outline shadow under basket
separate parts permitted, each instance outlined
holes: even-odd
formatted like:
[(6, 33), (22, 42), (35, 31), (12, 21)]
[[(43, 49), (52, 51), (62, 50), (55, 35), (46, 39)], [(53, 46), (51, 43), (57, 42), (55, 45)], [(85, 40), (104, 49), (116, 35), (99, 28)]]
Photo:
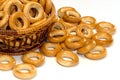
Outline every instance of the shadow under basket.
[(45, 40), (47, 36), (47, 34), (46, 34), (48, 31), (49, 26), (52, 24), (52, 21), (55, 16), (55, 8), (53, 4), (50, 14), (49, 12), (49, 17), (47, 19), (37, 23), (40, 26), (35, 26), (32, 28), (28, 28), (24, 30), (18, 30), (20, 31), (12, 30), (0, 30), (0, 54), (11, 55), (22, 55), (27, 52), (33, 50), (34, 50), (40, 47)]

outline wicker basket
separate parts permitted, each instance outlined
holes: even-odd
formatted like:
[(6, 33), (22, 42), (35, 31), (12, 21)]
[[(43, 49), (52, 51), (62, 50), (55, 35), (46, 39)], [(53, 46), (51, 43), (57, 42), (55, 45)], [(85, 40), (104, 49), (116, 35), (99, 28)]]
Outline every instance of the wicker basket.
[(0, 30), (0, 54), (15, 55), (21, 55), (27, 52), (28, 51), (30, 51), (37, 48), (41, 46), (41, 45), (44, 41), (46, 38), (46, 34), (48, 30), (49, 25), (52, 24), (52, 20), (55, 16), (55, 8), (53, 4), (51, 12), (49, 13), (49, 17), (47, 18), (48, 19), (39, 24), (39, 26), (35, 26), (34, 28), (29, 28), (25, 30), (16, 31), (14, 30)]

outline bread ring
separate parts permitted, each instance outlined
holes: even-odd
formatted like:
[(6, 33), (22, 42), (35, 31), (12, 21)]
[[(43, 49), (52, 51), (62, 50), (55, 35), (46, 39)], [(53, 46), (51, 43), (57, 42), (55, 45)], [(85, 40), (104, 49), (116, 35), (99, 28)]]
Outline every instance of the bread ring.
[(71, 27), (65, 30), (67, 30), (68, 37), (69, 36), (74, 35), (72, 36), (77, 35), (77, 33), (77, 31), (76, 33), (77, 28), (78, 27), (75, 26)]
[(6, 1), (4, 0), (0, 0), (0, 5), (4, 3)]
[(95, 34), (92, 38), (96, 41), (97, 45), (106, 46), (110, 46), (113, 41), (113, 39), (111, 35), (105, 32), (99, 32)]
[(96, 28), (97, 32), (106, 32), (110, 34), (114, 34), (116, 29), (115, 28), (115, 27), (112, 23), (108, 22), (99, 22), (98, 24), (97, 22)]
[(85, 16), (81, 17), (81, 23), (89, 25), (92, 29), (95, 28), (96, 23), (96, 19), (94, 17), (90, 16)]
[(60, 44), (63, 50), (67, 50), (72, 51), (72, 49), (68, 48), (63, 41), (61, 44)]
[(7, 55), (0, 55), (0, 70), (8, 70), (12, 69), (15, 65), (16, 63), (15, 59), (11, 56)]
[[(26, 17), (25, 16), (22, 12), (18, 12), (14, 13), (14, 14), (10, 16), (9, 23), (10, 28), (13, 29), (17, 30), (24, 29), (28, 28), (30, 24)], [(16, 21), (20, 21), (22, 25), (22, 26), (17, 25)]]
[(51, 28), (51, 31), (56, 30), (65, 30), (65, 28), (60, 22), (56, 22), (56, 24), (55, 22)]
[[(79, 61), (79, 59), (77, 55), (71, 51), (61, 51), (57, 54), (56, 59), (57, 61), (60, 65), (68, 67), (73, 66), (75, 66)], [(65, 60), (65, 58), (69, 59), (71, 60)]]
[(3, 10), (6, 5), (10, 0), (0, 0), (1, 1), (0, 4), (0, 11), (4, 11)]
[(46, 0), (39, 0), (39, 3), (43, 6), (41, 7), (45, 8), (46, 2)]
[(45, 12), (48, 14), (49, 14), (52, 8), (52, 1), (50, 0), (46, 0)]
[[(42, 19), (43, 19), (44, 11), (42, 7), (39, 3), (35, 2), (31, 2), (27, 3), (24, 7), (23, 12), (27, 18), (31, 23), (33, 23)], [(29, 10), (31, 10), (34, 9), (36, 13), (36, 15), (35, 16), (31, 16), (29, 12), (31, 11)]]
[(75, 23), (79, 23), (81, 20), (81, 15), (76, 11), (70, 10), (72, 11), (66, 11), (63, 16), (63, 18), (65, 21)]
[(8, 12), (2, 11), (0, 11), (0, 28), (2, 28), (7, 24), (9, 17), (10, 16), (6, 13)]
[(19, 0), (23, 3), (27, 3), (31, 1), (37, 2), (39, 0)]
[(56, 56), (56, 55), (61, 49), (61, 48), (60, 44), (56, 43), (51, 43), (47, 42), (49, 43), (44, 43), (40, 49), (46, 56)]
[[(9, 1), (6, 5), (8, 5), (4, 7), (4, 11), (8, 13), (10, 15), (16, 12), (22, 11), (23, 7), (23, 4), (18, 0), (13, 0)], [(11, 11), (12, 6), (14, 6), (16, 11)]]
[(91, 38), (93, 35), (93, 31), (91, 27), (90, 29), (90, 26), (85, 24), (81, 24), (77, 27), (77, 31), (76, 31), (78, 36), (89, 38)]
[(65, 22), (64, 20), (60, 18), (59, 21), (61, 23), (65, 26), (65, 29), (67, 29), (71, 27), (77, 26), (79, 24), (73, 23)]
[(91, 50), (96, 46), (96, 42), (95, 41), (91, 39), (87, 39), (87, 40), (84, 46), (78, 49), (77, 48), (77, 53), (80, 54), (85, 54)]
[(51, 31), (48, 35), (48, 40), (51, 42), (62, 42), (66, 39), (67, 35), (67, 32), (64, 30), (53, 30), (55, 31)]
[(104, 58), (107, 54), (107, 51), (105, 47), (101, 46), (96, 46), (96, 47), (92, 49), (92, 50), (85, 54), (85, 58), (86, 56), (87, 58), (95, 60)]
[(24, 63), (32, 64), (33, 65), (37, 67), (42, 65), (44, 62), (45, 58), (43, 54), (38, 52), (28, 52), (27, 54), (23, 55), (22, 59)]
[(59, 8), (57, 13), (58, 15), (58, 17), (63, 18), (65, 12), (71, 10), (75, 11), (75, 9), (71, 7), (62, 7), (60, 8)]
[(30, 79), (34, 77), (35, 77), (35, 76), (37, 72), (36, 67), (31, 64), (17, 64), (13, 69), (13, 73), (17, 78), (24, 79)]
[(81, 47), (85, 44), (86, 40), (87, 39), (77, 36), (68, 36), (65, 41), (65, 45), (69, 48), (73, 50), (77, 49)]

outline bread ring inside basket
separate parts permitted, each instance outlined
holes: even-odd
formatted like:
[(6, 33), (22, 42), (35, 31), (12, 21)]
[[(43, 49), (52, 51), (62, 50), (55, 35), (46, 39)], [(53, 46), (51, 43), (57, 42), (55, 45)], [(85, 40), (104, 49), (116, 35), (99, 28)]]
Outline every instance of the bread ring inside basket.
[[(48, 31), (49, 26), (54, 22), (55, 12), (55, 8), (53, 3), (52, 2), (48, 4), (52, 5), (50, 9), (49, 7), (50, 10), (49, 11), (48, 9), (46, 14), (45, 7), (43, 7), (39, 1), (37, 2), (34, 0), (28, 0), (28, 2), (27, 3), (21, 2), (24, 0), (8, 0), (10, 1), (6, 3), (6, 6), (9, 4), (10, 8), (11, 6), (10, 10), (6, 9), (6, 7), (3, 7), (2, 9), (0, 5), (1, 10), (2, 11), (4, 12), (5, 11), (7, 12), (6, 15), (9, 15), (8, 20), (5, 24), (4, 26), (0, 27), (0, 52), (1, 54), (14, 55), (20, 55), (26, 53), (28, 51), (34, 50), (35, 49), (41, 46), (44, 41), (45, 40), (47, 36), (46, 34)], [(25, 10), (23, 10), (28, 3), (31, 3), (32, 2), (36, 4), (40, 5), (41, 8), (43, 13), (42, 14), (43, 17), (40, 17), (40, 19), (30, 22), (28, 18), (26, 16), (24, 12), (23, 11)], [(28, 21), (28, 22), (27, 26), (26, 23), (27, 21), (23, 21), (26, 20), (22, 17), (23, 16), (18, 15), (22, 19), (19, 19), (19, 17), (15, 19), (12, 16), (16, 14), (19, 13), (24, 14)], [(31, 14), (29, 15), (34, 16), (36, 11), (33, 10), (33, 11), (29, 13)], [(15, 22), (15, 24), (11, 26), (14, 26), (12, 27), (11, 27), (10, 23), (11, 25), (11, 20)], [(15, 5), (16, 5), (16, 7), (12, 7)], [(36, 15), (39, 15), (37, 12)], [(5, 0), (3, 3), (6, 2)], [(31, 7), (34, 6), (33, 4)], [(47, 3), (46, 6), (48, 6)], [(19, 9), (23, 8), (22, 9), (22, 10)], [(5, 17), (4, 15), (3, 19)], [(6, 26), (5, 27), (5, 28), (2, 27)], [(20, 5), (17, 4), (19, 3)], [(21, 7), (19, 6), (22, 5)], [(11, 19), (10, 21), (10, 17)], [(13, 12), (10, 12), (11, 11)], [(41, 13), (40, 14), (41, 16)]]

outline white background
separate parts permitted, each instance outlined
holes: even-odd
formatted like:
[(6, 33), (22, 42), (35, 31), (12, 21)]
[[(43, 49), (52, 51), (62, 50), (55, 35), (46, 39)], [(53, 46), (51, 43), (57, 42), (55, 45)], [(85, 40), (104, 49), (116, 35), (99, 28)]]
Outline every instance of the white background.
[[(107, 21), (113, 23), (116, 27), (116, 32), (113, 36), (114, 40), (114, 42), (111, 46), (107, 48), (108, 54), (104, 59), (100, 60), (90, 60), (84, 57), (79, 55), (79, 58), (80, 60), (78, 65), (73, 67), (64, 67), (60, 65), (57, 63), (55, 58), (53, 57), (46, 57), (45, 63), (37, 69), (37, 76), (31, 80), (110, 80), (120, 80), (120, 52), (120, 14), (120, 4), (119, 0), (52, 0), (54, 3), (57, 11), (60, 7), (66, 6), (70, 6), (73, 7), (83, 16), (92, 16), (96, 18), (97, 20), (97, 22), (102, 21)], [(11, 70), (9, 71), (0, 71), (0, 80), (18, 80), (18, 79), (14, 77)], [(17, 64), (22, 62), (21, 61), (20, 56), (14, 57), (16, 58)]]

